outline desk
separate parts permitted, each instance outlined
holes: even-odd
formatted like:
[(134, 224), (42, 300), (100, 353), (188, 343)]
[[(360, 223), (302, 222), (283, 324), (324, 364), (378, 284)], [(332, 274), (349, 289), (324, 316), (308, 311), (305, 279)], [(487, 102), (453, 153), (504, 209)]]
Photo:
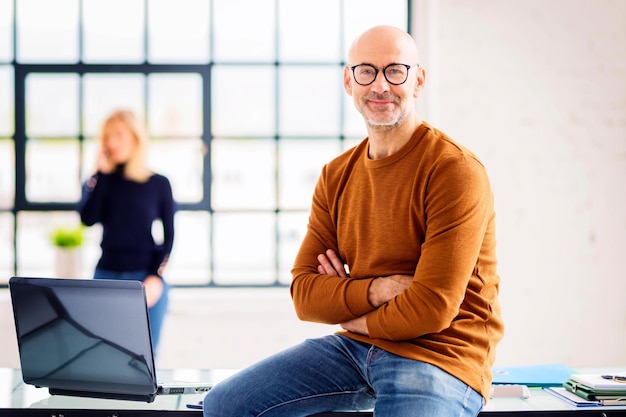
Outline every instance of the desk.
[[(37, 388), (23, 384), (20, 370), (0, 368), (0, 417), (145, 417), (193, 417), (202, 415), (201, 410), (193, 410), (186, 407), (187, 403), (195, 403), (203, 398), (203, 395), (159, 395), (152, 403), (84, 398), (48, 395), (47, 389)], [(479, 415), (483, 417), (558, 417), (574, 415), (578, 417), (626, 417), (626, 406), (596, 407), (574, 407), (539, 389), (531, 389), (531, 395), (529, 399), (511, 398), (492, 398)], [(159, 370), (159, 377), (163, 379), (171, 379), (209, 382), (215, 384), (236, 372), (236, 370)], [(371, 412), (318, 413), (315, 417), (373, 417)]]

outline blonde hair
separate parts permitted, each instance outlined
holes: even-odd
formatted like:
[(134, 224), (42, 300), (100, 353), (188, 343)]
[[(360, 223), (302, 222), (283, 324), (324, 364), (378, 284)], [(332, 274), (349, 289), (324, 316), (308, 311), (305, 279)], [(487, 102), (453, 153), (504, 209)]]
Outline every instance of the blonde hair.
[(101, 147), (103, 146), (106, 135), (112, 124), (116, 123), (121, 123), (129, 130), (136, 141), (136, 150), (125, 165), (123, 174), (127, 178), (135, 181), (142, 182), (146, 181), (152, 174), (147, 167), (146, 162), (148, 144), (149, 140), (146, 128), (141, 120), (130, 110), (121, 109), (113, 112), (108, 116), (102, 124), (98, 140)]

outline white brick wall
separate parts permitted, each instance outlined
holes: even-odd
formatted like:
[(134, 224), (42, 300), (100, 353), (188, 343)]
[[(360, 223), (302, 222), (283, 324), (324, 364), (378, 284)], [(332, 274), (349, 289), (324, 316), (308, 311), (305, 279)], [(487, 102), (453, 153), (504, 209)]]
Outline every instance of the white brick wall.
[(573, 366), (610, 366), (626, 364), (626, 273), (623, 268), (626, 252), (626, 1), (617, 0), (427, 0), (415, 2), (415, 27), (427, 73), (426, 95), (420, 104), (427, 119), (476, 152), (489, 171), (497, 201), (500, 272), (502, 277), (501, 296), (507, 331), (498, 353), (498, 364), (516, 364), (564, 362)]

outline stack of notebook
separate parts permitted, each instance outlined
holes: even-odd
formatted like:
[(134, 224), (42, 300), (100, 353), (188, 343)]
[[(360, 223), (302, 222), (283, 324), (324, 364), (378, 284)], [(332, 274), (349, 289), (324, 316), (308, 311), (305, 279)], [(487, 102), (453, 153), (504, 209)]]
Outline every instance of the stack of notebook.
[(565, 400), (578, 406), (611, 405), (626, 405), (626, 378), (625, 373), (617, 372), (616, 373), (598, 374), (572, 374), (563, 384), (563, 388), (549, 388), (550, 392)]

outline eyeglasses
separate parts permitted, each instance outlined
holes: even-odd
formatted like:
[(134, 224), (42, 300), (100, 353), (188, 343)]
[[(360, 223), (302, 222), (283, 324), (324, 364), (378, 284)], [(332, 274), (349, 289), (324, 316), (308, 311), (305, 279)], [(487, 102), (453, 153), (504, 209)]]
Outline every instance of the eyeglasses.
[(626, 383), (626, 376), (616, 375), (601, 375), (601, 378), (616, 381), (614, 382)]
[[(360, 85), (365, 86), (372, 84), (375, 80), (379, 71), (382, 71), (387, 82), (393, 85), (400, 85), (407, 81), (409, 71), (412, 65), (396, 63), (392, 63), (381, 69), (377, 68), (370, 64), (361, 64), (350, 67), (352, 71), (355, 82)], [(420, 67), (417, 63), (416, 67)]]

